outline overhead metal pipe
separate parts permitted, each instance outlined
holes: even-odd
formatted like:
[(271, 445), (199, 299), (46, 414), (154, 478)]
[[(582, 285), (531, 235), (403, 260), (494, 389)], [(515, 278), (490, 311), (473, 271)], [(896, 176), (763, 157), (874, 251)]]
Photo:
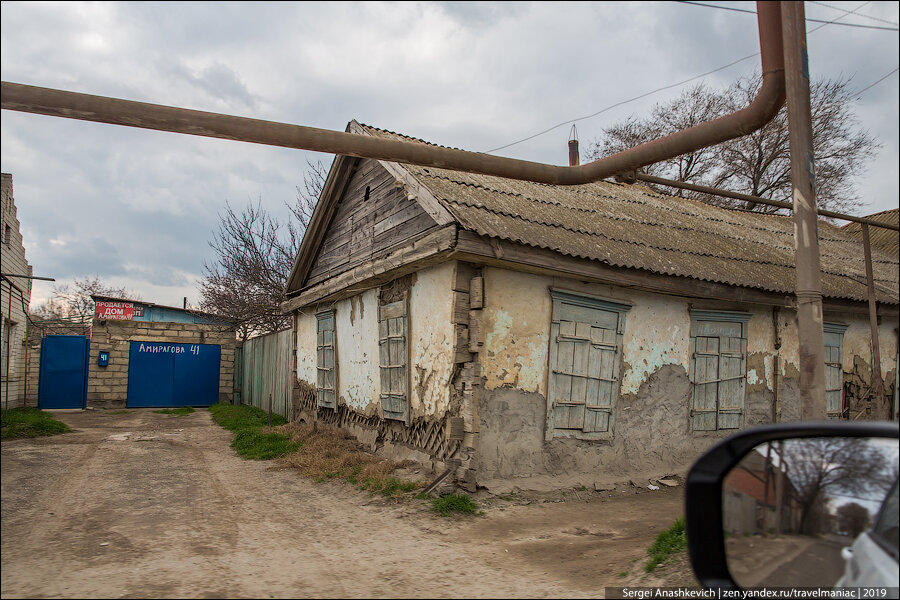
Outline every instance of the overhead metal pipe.
[[(628, 178), (664, 186), (690, 190), (744, 201), (793, 210), (793, 204), (762, 197), (706, 186), (662, 178), (639, 172), (635, 172), (621, 179), (628, 182)], [(850, 221), (896, 231), (900, 231), (900, 226), (880, 222), (873, 219), (820, 209), (816, 212), (821, 216), (843, 220)]]
[(742, 110), (615, 154), (581, 166), (557, 166), (411, 142), (248, 118), (77, 93), (2, 81), (2, 109), (157, 130), (413, 164), (484, 174), (556, 185), (577, 185), (599, 180), (751, 133), (772, 119), (784, 103), (785, 87), (780, 2), (757, 2), (762, 71), (762, 87), (753, 102)]

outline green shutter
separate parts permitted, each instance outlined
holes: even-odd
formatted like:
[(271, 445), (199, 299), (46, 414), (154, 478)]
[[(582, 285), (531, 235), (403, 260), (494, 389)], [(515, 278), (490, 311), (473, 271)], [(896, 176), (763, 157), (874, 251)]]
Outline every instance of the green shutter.
[(847, 329), (847, 325), (824, 323), (825, 366), (826, 415), (831, 419), (839, 419), (843, 417), (843, 380), (842, 357), (842, 344), (843, 332)]
[(750, 318), (750, 314), (724, 311), (692, 311), (691, 351), (691, 380), (692, 384), (691, 413), (692, 429), (698, 431), (737, 429), (742, 425), (746, 379), (746, 361), (747, 351), (746, 324)]
[(553, 290), (553, 317), (551, 326), (548, 430), (548, 438), (556, 434), (586, 435), (609, 432), (612, 424), (612, 413), (618, 391), (624, 312), (629, 306)]

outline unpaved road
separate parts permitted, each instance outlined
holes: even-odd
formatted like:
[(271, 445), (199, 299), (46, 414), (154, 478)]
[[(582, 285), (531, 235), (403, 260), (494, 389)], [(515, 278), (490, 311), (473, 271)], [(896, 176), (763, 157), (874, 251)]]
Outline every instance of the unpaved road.
[(625, 584), (620, 572), (636, 569), (653, 537), (683, 512), (680, 489), (607, 497), (585, 491), (564, 502), (490, 500), (481, 516), (449, 519), (429, 514), (423, 502), (390, 503), (340, 482), (317, 484), (293, 471), (273, 468), (273, 462), (244, 461), (229, 446), (232, 434), (214, 424), (207, 410), (178, 418), (135, 409), (124, 414), (113, 411), (57, 411), (54, 415), (76, 431), (50, 438), (4, 440), (2, 451), (2, 597), (387, 597), (602, 597), (604, 587)]

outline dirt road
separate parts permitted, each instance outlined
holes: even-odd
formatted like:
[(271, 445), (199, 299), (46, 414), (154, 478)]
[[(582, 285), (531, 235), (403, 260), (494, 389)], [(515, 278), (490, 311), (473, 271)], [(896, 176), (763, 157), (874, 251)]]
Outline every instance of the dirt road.
[(420, 500), (396, 505), (340, 482), (317, 484), (290, 470), (274, 469), (271, 462), (246, 461), (236, 456), (229, 446), (232, 434), (214, 424), (206, 410), (180, 418), (134, 410), (55, 412), (76, 431), (56, 437), (2, 442), (2, 597), (548, 597), (601, 597), (605, 586), (623, 585), (622, 571), (634, 570), (654, 536), (683, 512), (680, 488), (608, 498), (591, 492), (572, 493), (564, 501), (491, 499), (481, 516), (452, 519), (432, 515)]

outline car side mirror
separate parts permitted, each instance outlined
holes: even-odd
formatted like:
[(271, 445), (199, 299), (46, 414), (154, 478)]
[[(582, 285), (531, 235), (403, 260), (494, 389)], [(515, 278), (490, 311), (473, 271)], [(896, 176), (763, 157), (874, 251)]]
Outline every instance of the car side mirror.
[[(698, 581), (706, 587), (729, 589), (766, 586), (830, 587), (843, 582), (844, 568), (854, 560), (851, 544), (873, 525), (882, 505), (890, 495), (896, 505), (900, 429), (897, 423), (806, 422), (761, 426), (742, 431), (716, 444), (698, 459), (688, 473), (685, 492), (686, 532), (691, 563)], [(895, 553), (888, 540), (885, 551)]]

